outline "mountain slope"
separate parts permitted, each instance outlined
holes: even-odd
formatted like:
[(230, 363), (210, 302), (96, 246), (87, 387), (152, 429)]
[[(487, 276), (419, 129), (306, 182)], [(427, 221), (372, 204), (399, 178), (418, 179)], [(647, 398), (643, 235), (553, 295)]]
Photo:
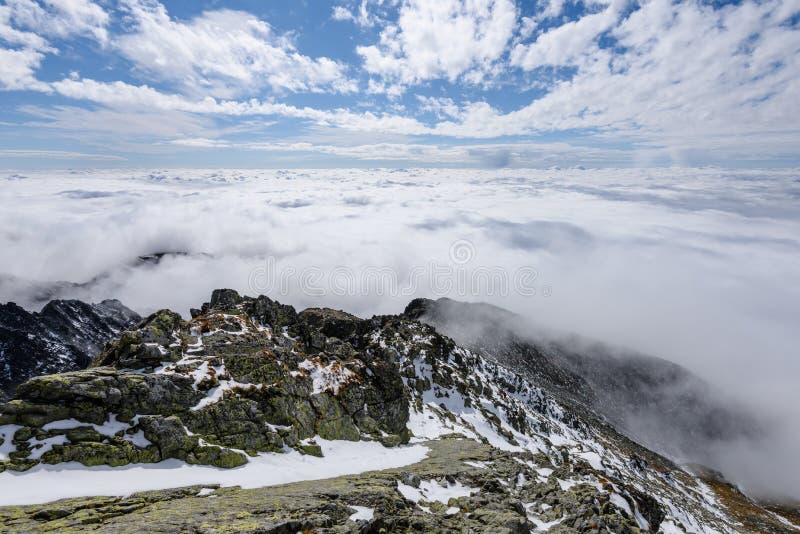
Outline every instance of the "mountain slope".
[(106, 300), (97, 304), (89, 304), (75, 300), (54, 300), (45, 305), (40, 312), (29, 312), (13, 303), (0, 304), (0, 403), (5, 395), (12, 394), (17, 385), (34, 376), (82, 369), (88, 366), (94, 356), (100, 352), (104, 345), (123, 330), (132, 326), (142, 318), (115, 300)]
[[(401, 315), (361, 319), (341, 311), (312, 308), (299, 313), (266, 297), (244, 298), (229, 290), (219, 290), (186, 321), (166, 309), (151, 316), (135, 330), (125, 332), (86, 370), (32, 379), (21, 386), (0, 416), (0, 502), (0, 523), (10, 530), (96, 530), (126, 532), (142, 528), (229, 532), (378, 532), (382, 531), (525, 532), (787, 532), (792, 525), (720, 481), (708, 483), (621, 435), (603, 421), (570, 408), (525, 377), (476, 352), (463, 348), (428, 325)], [(65, 496), (71, 499), (50, 504), (44, 502)]]
[(407, 317), (425, 322), (464, 346), (482, 354), (527, 377), (561, 401), (577, 409), (599, 414), (628, 436), (659, 452), (681, 460), (706, 463), (713, 460), (705, 455), (708, 443), (720, 440), (733, 440), (757, 435), (760, 430), (757, 421), (745, 411), (720, 400), (710, 393), (710, 386), (681, 366), (665, 360), (580, 339), (576, 336), (548, 339), (537, 332), (519, 316), (488, 304), (460, 302), (443, 298), (438, 300), (416, 299), (409, 304), (404, 313)]

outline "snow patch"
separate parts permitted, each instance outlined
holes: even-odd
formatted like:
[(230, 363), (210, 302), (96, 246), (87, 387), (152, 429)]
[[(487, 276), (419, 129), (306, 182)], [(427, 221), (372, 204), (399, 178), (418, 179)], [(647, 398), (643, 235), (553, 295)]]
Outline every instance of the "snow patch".
[(464, 425), (457, 423), (446, 418), (438, 413), (439, 409), (438, 407), (425, 404), (421, 413), (412, 408), (409, 414), (409, 420), (407, 424), (408, 429), (413, 433), (416, 441), (434, 440), (446, 435), (455, 433), (459, 433), (470, 439), (478, 440), (478, 435)]
[(373, 519), (374, 515), (374, 509), (367, 507), (350, 505), (352, 506), (348, 506), (356, 512), (349, 516), (350, 521), (369, 521)]
[(87, 467), (75, 462), (52, 465), (38, 465), (25, 472), (6, 471), (0, 474), (0, 506), (38, 504), (65, 498), (89, 496), (124, 496), (136, 492), (185, 486), (218, 484), (222, 487), (239, 486), (246, 489), (277, 485), (306, 480), (316, 480), (377, 470), (397, 468), (418, 462), (426, 457), (429, 449), (421, 445), (395, 447), (389, 452), (381, 444), (374, 442), (329, 441), (317, 438), (325, 458), (320, 458), (293, 451), (285, 453), (262, 453), (239, 468), (225, 469), (208, 466), (187, 464), (178, 460), (168, 460), (152, 464), (137, 464), (120, 467), (99, 466)]
[[(524, 504), (524, 506), (528, 520), (532, 522), (535, 528), (534, 532), (546, 532), (563, 521), (564, 517), (548, 522), (543, 521), (530, 512), (539, 503), (533, 502)], [(540, 505), (543, 510), (547, 510), (548, 506), (542, 503)]]
[[(398, 491), (408, 500), (418, 503), (421, 501), (432, 502), (437, 501), (443, 504), (447, 504), (451, 498), (467, 497), (473, 493), (477, 493), (480, 489), (462, 485), (458, 480), (454, 483), (440, 483), (434, 480), (420, 481), (419, 489), (398, 481)], [(424, 510), (429, 511), (424, 507), (420, 507)]]
[[(140, 448), (145, 448), (153, 444), (145, 437), (144, 432), (140, 430), (133, 434), (124, 433), (138, 423), (138, 416), (133, 418), (130, 424), (117, 420), (116, 414), (110, 414), (109, 420), (100, 425), (83, 422), (73, 419), (58, 420), (45, 424), (41, 429), (45, 431), (56, 430), (69, 430), (81, 427), (90, 427), (100, 434), (109, 437), (111, 437), (123, 432), (122, 437), (136, 446)], [(65, 444), (68, 440), (63, 436), (55, 436), (65, 438), (64, 443), (57, 443), (53, 442), (53, 444)]]
[(545, 467), (541, 467), (539, 468), (535, 468), (536, 472), (540, 475), (544, 477), (548, 477), (553, 473), (553, 469)]
[(603, 465), (601, 461), (601, 456), (597, 452), (593, 451), (586, 451), (575, 454), (579, 457), (585, 460), (590, 464), (593, 469), (600, 471), (605, 471), (605, 467)]
[(660, 531), (664, 534), (685, 534), (685, 531), (679, 527), (670, 519), (666, 519), (660, 523)]
[(75, 419), (68, 419), (53, 421), (42, 426), (42, 431), (59, 430), (69, 430), (81, 427), (91, 427), (99, 433), (108, 436), (112, 436), (121, 431), (128, 429), (132, 425), (117, 420), (116, 414), (111, 414), (108, 420), (101, 425), (79, 421)]
[(308, 372), (312, 379), (313, 383), (313, 393), (316, 394), (331, 390), (336, 395), (342, 385), (357, 375), (337, 361), (332, 361), (326, 366), (322, 366), (321, 363), (306, 359), (298, 364), (298, 368)]
[[(226, 392), (236, 389), (242, 389), (246, 390), (253, 389), (262, 389), (262, 384), (241, 383), (232, 378), (219, 380), (219, 385), (209, 390), (206, 397), (200, 400), (194, 407), (190, 408), (193, 412), (204, 408), (221, 400)], [(197, 384), (205, 377), (199, 374), (199, 371), (204, 368), (207, 376), (211, 376), (210, 369), (214, 369), (214, 377), (226, 376), (227, 373), (224, 362), (219, 366), (209, 368), (206, 361), (204, 362), (205, 368), (201, 365), (192, 375), (195, 379), (195, 384)]]
[(601, 484), (595, 480), (581, 479), (574, 479), (564, 480), (559, 478), (555, 478), (560, 487), (562, 491), (566, 491), (573, 487), (583, 484), (591, 485), (598, 489), (598, 491), (603, 491)]
[(2, 444), (0, 444), (0, 461), (5, 461), (9, 460), (8, 454), (16, 450), (16, 447), (12, 441), (13, 438), (17, 431), (23, 427), (19, 425), (8, 424), (10, 425), (6, 425), (0, 426), (0, 439), (2, 439)]
[(616, 493), (612, 492), (610, 495), (610, 502), (616, 506), (620, 509), (625, 511), (629, 515), (633, 515), (633, 512), (628, 502), (623, 497)]

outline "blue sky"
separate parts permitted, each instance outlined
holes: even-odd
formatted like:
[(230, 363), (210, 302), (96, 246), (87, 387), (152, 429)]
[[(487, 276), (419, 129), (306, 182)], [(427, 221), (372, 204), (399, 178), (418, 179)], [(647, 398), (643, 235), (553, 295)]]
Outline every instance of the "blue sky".
[(730, 3), (614, 0), (517, 2), (510, 0), (345, 0), (333, 2), (235, 1), (159, 2), (152, 0), (3, 0), (0, 9), (0, 168), (175, 167), (477, 166), (492, 167), (718, 165), (732, 167), (791, 167), (800, 164), (800, 4), (795, 0), (746, 1)]

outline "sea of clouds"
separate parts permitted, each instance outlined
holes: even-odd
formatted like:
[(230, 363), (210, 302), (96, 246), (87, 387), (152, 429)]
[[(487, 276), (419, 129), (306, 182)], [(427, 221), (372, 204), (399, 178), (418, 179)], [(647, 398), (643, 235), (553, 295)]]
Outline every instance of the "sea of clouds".
[[(266, 170), (262, 171), (142, 170), (0, 173), (0, 298), (37, 310), (49, 296), (81, 298), (94, 301), (114, 297), (143, 314), (166, 306), (186, 315), (219, 287), (231, 287), (248, 294), (263, 293), (299, 308), (323, 305), (345, 309), (362, 316), (399, 312), (412, 297), (448, 297), (491, 302), (524, 315), (534, 324), (622, 345), (678, 362), (749, 406), (777, 430), (756, 450), (748, 443), (719, 451), (720, 460), (755, 489), (773, 488), (800, 496), (800, 464), (793, 460), (800, 443), (800, 357), (800, 171), (710, 169), (498, 170)], [(160, 260), (141, 258), (167, 252)]]

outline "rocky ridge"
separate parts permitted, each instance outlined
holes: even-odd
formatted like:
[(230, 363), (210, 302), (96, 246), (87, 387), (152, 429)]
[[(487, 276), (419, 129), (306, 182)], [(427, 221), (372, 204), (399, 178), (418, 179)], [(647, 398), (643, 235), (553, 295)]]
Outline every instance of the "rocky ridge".
[(17, 385), (35, 376), (83, 369), (87, 367), (108, 341), (118, 336), (120, 332), (135, 325), (142, 318), (116, 300), (107, 300), (94, 304), (89, 304), (76, 300), (53, 300), (46, 304), (40, 312), (29, 312), (14, 303), (0, 304), (0, 402), (13, 393)]
[(756, 419), (743, 408), (709, 394), (711, 386), (684, 368), (666, 360), (570, 336), (552, 337), (536, 332), (531, 325), (515, 314), (488, 304), (462, 302), (443, 298), (436, 300), (416, 299), (407, 306), (404, 315), (430, 325), (459, 344), (525, 376), (573, 410), (587, 417), (600, 416), (629, 437), (652, 449), (682, 461), (707, 463), (714, 460), (707, 453), (709, 443), (751, 438), (762, 432)]
[[(762, 508), (724, 483), (713, 485), (617, 433), (611, 426), (570, 410), (529, 379), (480, 354), (461, 347), (426, 324), (402, 315), (362, 319), (338, 310), (308, 309), (300, 312), (265, 297), (245, 298), (230, 290), (219, 290), (186, 321), (168, 309), (156, 313), (109, 345), (86, 370), (34, 378), (21, 385), (0, 416), (0, 470), (23, 472), (65, 462), (115, 466), (171, 459), (232, 469), (265, 454), (323, 454), (319, 440), (378, 441), (386, 447), (386, 455), (412, 441), (429, 447), (428, 459), (405, 468), (263, 489), (197, 488), (142, 493), (126, 497), (71, 499), (47, 505), (0, 508), (0, 524), (10, 529), (132, 531), (144, 525), (176, 526), (195, 532), (380, 532), (384, 531), (595, 532), (787, 532), (791, 522)], [(737, 507), (721, 496), (726, 492), (737, 495)], [(210, 521), (217, 512), (229, 519)]]

